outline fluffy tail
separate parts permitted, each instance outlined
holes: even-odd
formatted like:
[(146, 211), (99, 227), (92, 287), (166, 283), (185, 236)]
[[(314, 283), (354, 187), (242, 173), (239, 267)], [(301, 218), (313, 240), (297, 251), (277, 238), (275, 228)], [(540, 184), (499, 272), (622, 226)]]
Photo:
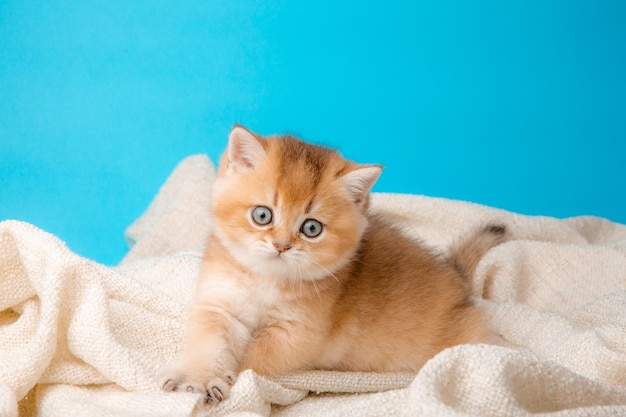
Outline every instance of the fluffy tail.
[(475, 231), (455, 244), (450, 250), (449, 259), (454, 267), (464, 278), (467, 282), (472, 277), (479, 262), (486, 252), (495, 246), (507, 240), (507, 231), (505, 225), (490, 224)]

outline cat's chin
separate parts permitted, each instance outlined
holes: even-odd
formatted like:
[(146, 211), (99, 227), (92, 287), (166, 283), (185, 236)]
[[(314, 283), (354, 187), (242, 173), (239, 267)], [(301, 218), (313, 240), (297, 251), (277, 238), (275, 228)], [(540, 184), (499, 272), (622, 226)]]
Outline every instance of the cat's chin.
[(316, 281), (325, 278), (327, 274), (313, 270), (305, 265), (300, 265), (296, 262), (279, 256), (268, 256), (251, 259), (247, 266), (250, 271), (260, 276), (272, 279), (296, 281)]

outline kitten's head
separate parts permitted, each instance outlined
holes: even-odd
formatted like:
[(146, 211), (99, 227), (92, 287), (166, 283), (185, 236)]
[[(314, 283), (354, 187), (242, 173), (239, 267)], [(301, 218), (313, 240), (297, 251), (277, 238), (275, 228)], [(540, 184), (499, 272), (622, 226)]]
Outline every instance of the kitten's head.
[(289, 136), (263, 138), (237, 126), (230, 134), (228, 147), (221, 159), (218, 177), (214, 188), (213, 211), (216, 236), (238, 262), (254, 273), (279, 279), (316, 280), (329, 276), (346, 263), (355, 253), (367, 224), (366, 214), (369, 192), (383, 169), (376, 165), (359, 165), (345, 159), (336, 151), (304, 142)]

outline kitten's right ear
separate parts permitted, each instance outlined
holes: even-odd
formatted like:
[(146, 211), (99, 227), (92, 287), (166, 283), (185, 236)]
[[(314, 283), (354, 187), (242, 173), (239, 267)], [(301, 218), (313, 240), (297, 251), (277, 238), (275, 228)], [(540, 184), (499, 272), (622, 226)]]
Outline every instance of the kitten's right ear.
[(229, 172), (234, 172), (240, 169), (253, 169), (257, 166), (261, 159), (265, 157), (266, 153), (259, 139), (253, 134), (242, 126), (235, 126), (231, 132), (229, 137), (228, 154), (228, 168)]
[(340, 181), (344, 186), (346, 190), (356, 204), (362, 206), (367, 201), (370, 190), (382, 172), (382, 166), (378, 165), (360, 165), (358, 168), (341, 177)]

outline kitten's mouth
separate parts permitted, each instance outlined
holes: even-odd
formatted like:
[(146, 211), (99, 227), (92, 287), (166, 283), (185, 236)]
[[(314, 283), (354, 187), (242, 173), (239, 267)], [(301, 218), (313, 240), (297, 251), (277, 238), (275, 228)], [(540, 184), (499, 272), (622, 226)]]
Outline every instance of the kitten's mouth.
[(271, 251), (269, 257), (272, 259), (280, 259), (284, 260), (288, 259), (290, 252), (291, 254), (290, 248), (285, 248), (281, 246), (282, 247), (277, 247)]
[(286, 256), (282, 255), (280, 252), (276, 252), (268, 257), (272, 260), (274, 260), (279, 261), (286, 262)]

